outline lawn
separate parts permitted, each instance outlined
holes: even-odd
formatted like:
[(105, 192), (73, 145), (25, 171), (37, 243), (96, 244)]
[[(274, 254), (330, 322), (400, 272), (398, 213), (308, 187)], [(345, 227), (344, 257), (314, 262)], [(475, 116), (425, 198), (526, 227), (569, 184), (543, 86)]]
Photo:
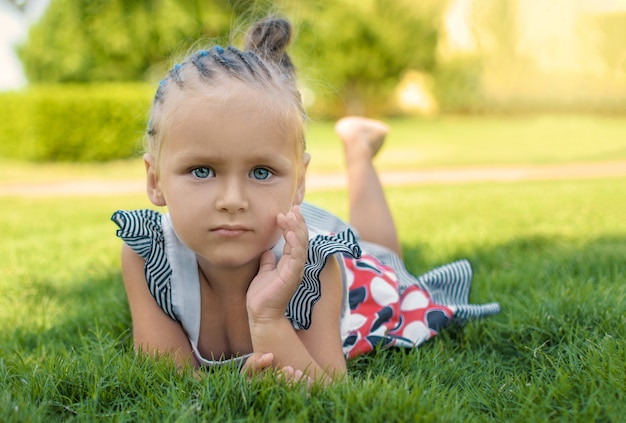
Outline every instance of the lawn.
[[(108, 218), (115, 209), (148, 207), (144, 196), (41, 198), (4, 197), (0, 203), (0, 408), (0, 421), (114, 420), (119, 421), (258, 421), (265, 420), (330, 421), (621, 421), (626, 413), (626, 223), (624, 218), (626, 183), (618, 178), (609, 179), (396, 187), (388, 188), (409, 268), (416, 274), (455, 259), (469, 258), (476, 270), (471, 302), (500, 301), (502, 314), (442, 333), (419, 349), (410, 351), (384, 351), (349, 362), (349, 378), (341, 384), (309, 393), (298, 387), (286, 387), (269, 377), (248, 382), (227, 369), (212, 370), (200, 379), (178, 373), (171, 365), (133, 355), (129, 315), (119, 269), (119, 240), (114, 236), (115, 226)], [(558, 150), (551, 155), (541, 143), (526, 146), (522, 155), (539, 163), (625, 158), (625, 142), (617, 136), (605, 143), (567, 145), (567, 140), (554, 140)], [(429, 159), (423, 166), (522, 163), (515, 154), (493, 147), (499, 154), (484, 160), (472, 149), (444, 160)], [(423, 122), (412, 126), (399, 122), (393, 126), (394, 133), (430, 133), (432, 138), (451, 139), (454, 125)], [(309, 200), (346, 216), (345, 191), (311, 192)], [(411, 148), (410, 140), (399, 135), (398, 144), (388, 146), (380, 162), (396, 157), (395, 148)], [(91, 174), (88, 166), (63, 165), (64, 177)], [(92, 173), (110, 166), (116, 171), (99, 177), (118, 178), (128, 171), (121, 165), (92, 166)], [(480, 139), (466, 141), (479, 147), (485, 130), (478, 127), (472, 134)], [(545, 121), (538, 129), (559, 126)], [(596, 118), (580, 125), (594, 127)], [(415, 146), (414, 158), (424, 153)], [(620, 126), (616, 118), (607, 127)], [(510, 137), (520, 136), (522, 125)]]
[[(388, 142), (377, 159), (377, 166), (384, 171), (429, 169), (447, 167), (521, 165), (544, 165), (577, 162), (599, 162), (609, 160), (626, 160), (626, 120), (620, 117), (576, 116), (563, 115), (549, 116), (529, 116), (512, 117), (457, 117), (449, 116), (432, 119), (393, 119), (388, 121), (391, 130)], [(104, 179), (123, 180), (143, 177), (143, 165), (140, 159), (123, 160), (100, 164), (34, 163), (28, 164), (0, 158), (0, 182), (38, 182), (44, 174), (47, 181), (60, 181), (80, 179)], [(313, 158), (309, 170), (316, 173), (341, 171), (343, 164), (339, 141), (333, 131), (333, 124), (325, 121), (313, 121), (308, 124), (307, 146)]]
[[(430, 120), (392, 120), (388, 122), (391, 129), (389, 140), (377, 162), (380, 170), (409, 170), (464, 166), (539, 165), (626, 159), (626, 119), (618, 117), (576, 116), (565, 115), (539, 116), (528, 115), (515, 117), (491, 116), (477, 117), (448, 116)], [(331, 171), (341, 166), (342, 157), (337, 153), (336, 138), (329, 123), (314, 123), (309, 127), (308, 146), (313, 157), (311, 171)]]

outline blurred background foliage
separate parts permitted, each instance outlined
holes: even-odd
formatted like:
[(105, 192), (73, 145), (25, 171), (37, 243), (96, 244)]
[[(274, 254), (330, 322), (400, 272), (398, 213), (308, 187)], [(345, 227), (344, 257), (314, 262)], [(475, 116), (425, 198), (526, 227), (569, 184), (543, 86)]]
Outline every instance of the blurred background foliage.
[[(596, 6), (607, 2), (555, 0), (550, 2), (531, 0), (309, 0), (51, 0), (42, 18), (30, 28), (29, 37), (17, 50), (30, 86), (18, 92), (1, 93), (0, 111), (13, 118), (0, 125), (0, 136), (17, 144), (0, 146), (0, 156), (45, 160), (104, 160), (136, 154), (150, 104), (150, 93), (168, 69), (190, 51), (215, 43), (238, 45), (249, 23), (272, 12), (289, 17), (296, 32), (290, 52), (299, 69), (302, 92), (310, 115), (315, 119), (332, 118), (347, 114), (378, 116), (549, 112), (625, 113), (626, 109), (626, 10), (605, 10)], [(95, 146), (86, 139), (72, 148), (52, 145), (57, 141), (92, 134), (92, 139), (105, 140), (112, 135), (111, 124), (122, 128), (106, 152), (87, 152)], [(28, 0), (0, 0), (24, 7)], [(29, 108), (37, 113), (15, 113)], [(123, 149), (114, 144), (127, 143)]]
[(0, 126), (0, 157), (41, 161), (72, 161), (85, 162), (104, 161), (137, 156), (144, 149), (141, 142), (147, 117), (148, 100), (152, 94), (152, 88), (146, 84), (110, 83), (98, 84), (62, 84), (43, 86), (34, 86), (24, 91), (9, 92), (0, 95), (0, 114), (3, 118), (3, 122)]
[(432, 74), (436, 67), (436, 51), (439, 31), (437, 27), (446, 2), (401, 0), (318, 0), (307, 2), (286, 1), (170, 0), (52, 0), (42, 20), (32, 27), (27, 43), (18, 50), (27, 78), (33, 83), (89, 83), (123, 81), (158, 81), (175, 59), (179, 59), (192, 47), (210, 43), (237, 44), (249, 23), (272, 12), (283, 14), (293, 21), (296, 33), (291, 52), (301, 71), (301, 79), (308, 82), (309, 104), (314, 106), (313, 94), (324, 107), (317, 107), (318, 113), (329, 115), (348, 113), (376, 113), (381, 99), (389, 98), (403, 71), (411, 68)]

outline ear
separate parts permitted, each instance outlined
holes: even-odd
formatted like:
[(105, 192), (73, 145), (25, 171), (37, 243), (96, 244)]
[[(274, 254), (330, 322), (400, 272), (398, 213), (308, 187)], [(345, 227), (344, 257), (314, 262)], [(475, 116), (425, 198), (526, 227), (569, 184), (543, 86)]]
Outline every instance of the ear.
[(298, 185), (297, 184), (294, 200), (294, 205), (300, 205), (304, 200), (305, 192), (305, 188), (306, 174), (311, 157), (309, 153), (304, 153), (303, 158), (303, 173), (299, 176)]
[(147, 181), (147, 193), (149, 198), (154, 205), (159, 206), (165, 206), (166, 204), (165, 198), (161, 190), (160, 185), (159, 175), (158, 171), (154, 157), (150, 154), (146, 153), (143, 157), (146, 169)]

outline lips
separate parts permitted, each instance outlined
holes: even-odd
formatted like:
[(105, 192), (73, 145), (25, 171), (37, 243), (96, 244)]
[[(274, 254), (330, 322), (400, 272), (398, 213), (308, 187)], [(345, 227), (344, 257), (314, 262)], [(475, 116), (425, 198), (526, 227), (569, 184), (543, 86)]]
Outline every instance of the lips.
[(221, 235), (221, 236), (234, 237), (242, 235), (251, 231), (251, 230), (243, 226), (239, 225), (221, 225), (211, 229), (211, 232)]

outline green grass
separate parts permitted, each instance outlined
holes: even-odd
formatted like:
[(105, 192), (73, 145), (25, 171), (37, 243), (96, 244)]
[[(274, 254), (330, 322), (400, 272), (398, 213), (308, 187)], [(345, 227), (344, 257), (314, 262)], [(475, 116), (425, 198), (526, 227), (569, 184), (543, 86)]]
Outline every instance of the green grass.
[[(433, 120), (420, 119), (398, 119), (388, 121), (391, 129), (389, 141), (377, 159), (377, 165), (382, 170), (412, 170), (442, 167), (535, 164), (556, 164), (570, 162), (584, 162), (610, 160), (626, 160), (626, 120), (620, 117), (580, 116), (530, 116), (441, 117)], [(140, 159), (113, 162), (94, 165), (57, 163), (23, 163), (0, 158), (0, 182), (37, 182), (44, 178), (49, 181), (62, 181), (74, 179), (126, 179), (143, 177), (143, 166)], [(340, 145), (333, 131), (333, 124), (328, 122), (310, 122), (307, 139), (308, 148), (313, 158), (310, 167), (310, 172), (334, 172), (343, 170), (343, 164)]]
[[(459, 258), (470, 258), (476, 271), (472, 302), (500, 301), (503, 309), (500, 315), (440, 334), (420, 349), (409, 351), (385, 351), (350, 361), (347, 382), (307, 394), (302, 388), (286, 387), (270, 377), (249, 382), (228, 369), (211, 370), (201, 379), (179, 373), (169, 364), (135, 356), (132, 352), (131, 323), (119, 270), (119, 241), (109, 217), (115, 209), (147, 207), (149, 202), (142, 196), (43, 198), (2, 198), (0, 205), (0, 415), (0, 421), (156, 421), (260, 421), (264, 420), (333, 421), (618, 421), (626, 414), (626, 224), (624, 220), (626, 185), (621, 179), (477, 184), (389, 188), (388, 193), (399, 226), (408, 265), (415, 274)], [(312, 192), (309, 200), (346, 215), (344, 191)]]
[[(377, 159), (377, 165), (382, 170), (411, 170), (441, 167), (539, 164), (556, 164), (570, 162), (584, 162), (626, 159), (626, 120), (620, 117), (576, 116), (529, 116), (442, 117), (431, 120), (415, 120), (405, 119), (388, 121), (391, 129), (388, 143)], [(330, 123), (313, 123), (308, 138), (308, 146), (313, 157), (310, 169), (314, 171), (332, 171), (342, 167), (342, 155), (338, 154), (337, 143)]]
[[(443, 333), (419, 349), (407, 352), (385, 351), (350, 362), (347, 382), (308, 394), (301, 389), (286, 387), (270, 377), (247, 382), (228, 369), (213, 370), (200, 380), (177, 372), (171, 365), (133, 355), (129, 315), (119, 269), (119, 241), (109, 217), (115, 209), (149, 207), (145, 196), (42, 198), (0, 198), (0, 366), (0, 421), (98, 420), (141, 421), (299, 420), (310, 421), (619, 421), (625, 413), (626, 368), (626, 224), (624, 220), (626, 186), (621, 179), (592, 180), (396, 187), (388, 189), (410, 270), (417, 274), (458, 258), (470, 258), (476, 271), (472, 302), (501, 301), (501, 315)], [(527, 117), (442, 118), (435, 120), (391, 120), (392, 135), (377, 164), (385, 170), (456, 166), (558, 163), (626, 159), (626, 120), (615, 118), (553, 116)], [(96, 179), (115, 180), (144, 177), (140, 159), (93, 165), (19, 163), (0, 160), (0, 182), (27, 182)], [(313, 159), (311, 172), (339, 171), (343, 165), (330, 123), (311, 124), (308, 140)], [(346, 216), (345, 191), (311, 192), (308, 199)]]

